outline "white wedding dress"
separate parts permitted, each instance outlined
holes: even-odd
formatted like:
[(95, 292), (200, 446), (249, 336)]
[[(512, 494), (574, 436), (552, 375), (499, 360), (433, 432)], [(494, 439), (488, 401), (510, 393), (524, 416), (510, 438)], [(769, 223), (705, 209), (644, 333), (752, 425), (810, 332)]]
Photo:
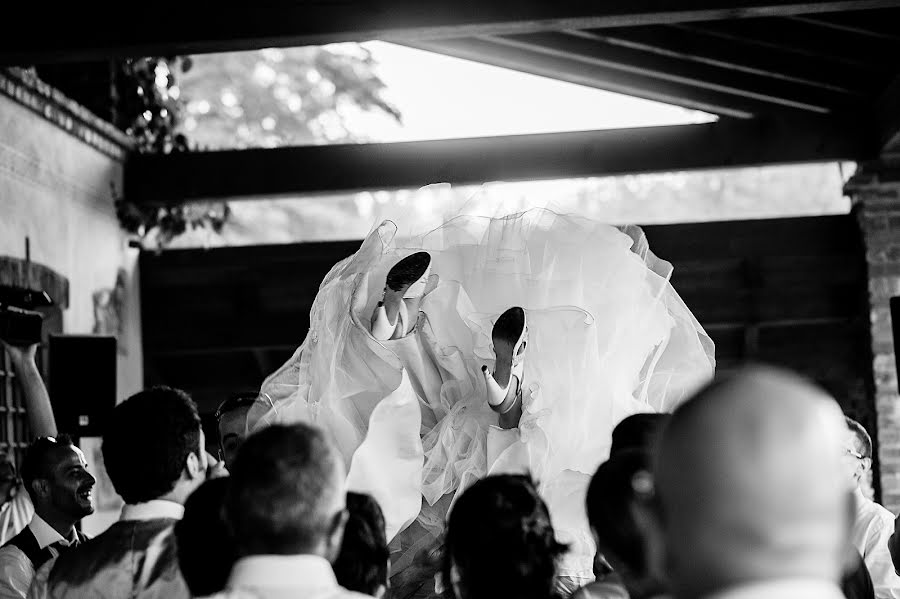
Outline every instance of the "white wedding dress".
[[(670, 284), (671, 265), (653, 256), (639, 227), (617, 228), (576, 216), (533, 210), (500, 218), (460, 216), (423, 235), (398, 240), (394, 223), (384, 222), (369, 235), (355, 254), (334, 266), (321, 284), (310, 314), (310, 331), (292, 358), (262, 384), (261, 398), (250, 414), (250, 430), (275, 422), (310, 421), (332, 433), (349, 466), (348, 487), (374, 494), (384, 509), (393, 550), (393, 572), (402, 570), (417, 552), (438, 539), (451, 501), (473, 481), (492, 472), (531, 472), (548, 504), (559, 538), (572, 546), (560, 573), (581, 580), (590, 580), (594, 548), (584, 513), (584, 497), (591, 474), (608, 456), (612, 429), (624, 416), (643, 411), (669, 411), (714, 374), (713, 344)], [(481, 367), (495, 365), (490, 336), (494, 320), (511, 305), (525, 308), (530, 332), (523, 381), (523, 414), (519, 428), (504, 432), (497, 427), (497, 415), (487, 406)], [(402, 257), (421, 250), (431, 253), (431, 272), (440, 276), (440, 284), (423, 299), (414, 331), (399, 339), (378, 342), (370, 333), (370, 318), (383, 290), (387, 272)]]

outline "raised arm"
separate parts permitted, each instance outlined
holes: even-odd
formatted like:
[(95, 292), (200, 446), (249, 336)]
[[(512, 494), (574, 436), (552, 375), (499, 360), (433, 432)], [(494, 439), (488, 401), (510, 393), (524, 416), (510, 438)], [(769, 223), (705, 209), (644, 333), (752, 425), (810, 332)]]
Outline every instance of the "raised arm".
[(58, 432), (48, 393), (35, 361), (37, 344), (26, 347), (13, 346), (1, 340), (0, 342), (9, 355), (16, 374), (22, 388), (31, 431), (34, 437), (49, 436), (56, 436)]

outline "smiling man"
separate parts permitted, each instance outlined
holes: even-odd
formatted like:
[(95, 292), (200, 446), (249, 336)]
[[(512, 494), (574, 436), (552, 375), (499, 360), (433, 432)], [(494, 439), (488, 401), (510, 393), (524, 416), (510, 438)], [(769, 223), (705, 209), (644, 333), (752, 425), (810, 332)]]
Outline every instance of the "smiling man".
[(76, 530), (76, 524), (84, 517), (94, 512), (90, 496), (96, 480), (89, 472), (82, 452), (67, 436), (38, 438), (30, 445), (22, 466), (22, 475), (24, 486), (31, 498), (35, 513), (29, 525), (0, 549), (0, 598), (25, 598), (35, 571), (49, 560), (86, 539)]

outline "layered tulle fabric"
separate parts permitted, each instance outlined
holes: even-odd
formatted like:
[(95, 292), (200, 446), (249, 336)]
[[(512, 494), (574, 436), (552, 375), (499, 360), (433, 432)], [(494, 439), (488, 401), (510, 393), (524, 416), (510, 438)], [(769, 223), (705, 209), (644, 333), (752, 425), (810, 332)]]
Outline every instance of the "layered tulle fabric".
[[(713, 344), (669, 283), (672, 266), (652, 255), (639, 228), (617, 228), (575, 216), (536, 210), (501, 218), (460, 216), (423, 235), (398, 239), (395, 224), (386, 221), (368, 236), (357, 253), (336, 265), (323, 281), (311, 310), (310, 331), (293, 358), (263, 384), (260, 403), (250, 412), (252, 428), (273, 422), (310, 421), (325, 427), (334, 437), (348, 464), (351, 486), (373, 493), (385, 509), (389, 532), (401, 550), (394, 568), (403, 568), (411, 554), (439, 535), (452, 500), (473, 481), (491, 472), (530, 471), (539, 482), (561, 539), (574, 547), (564, 571), (589, 575), (593, 550), (582, 503), (589, 477), (608, 456), (612, 428), (625, 416), (642, 411), (669, 411), (714, 374)], [(525, 361), (523, 404), (524, 413), (513, 442), (489, 443), (489, 432), (498, 419), (485, 403), (481, 365), (495, 366), (490, 334), (494, 320), (511, 305), (526, 309), (530, 336)], [(382, 292), (387, 271), (404, 255), (427, 250), (441, 283), (423, 299), (415, 330), (401, 339), (377, 342), (369, 332), (369, 321)]]

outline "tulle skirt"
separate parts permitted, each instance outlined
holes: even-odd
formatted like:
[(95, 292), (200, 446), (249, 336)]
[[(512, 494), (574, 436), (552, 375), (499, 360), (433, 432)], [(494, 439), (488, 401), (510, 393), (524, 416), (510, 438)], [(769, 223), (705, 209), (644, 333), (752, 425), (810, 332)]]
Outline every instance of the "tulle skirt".
[[(308, 421), (329, 430), (348, 464), (348, 487), (372, 493), (385, 509), (389, 538), (394, 538), (394, 571), (408, 565), (414, 553), (439, 536), (452, 500), (475, 480), (493, 472), (529, 471), (539, 484), (561, 541), (573, 547), (562, 567), (563, 574), (590, 579), (593, 545), (584, 513), (584, 497), (590, 476), (608, 456), (612, 429), (624, 416), (643, 411), (669, 411), (714, 374), (713, 344), (669, 282), (672, 266), (652, 254), (642, 231), (636, 227), (617, 228), (576, 216), (533, 210), (501, 218), (460, 216), (423, 235), (398, 239), (396, 225), (385, 221), (368, 236), (357, 253), (334, 266), (321, 284), (310, 314), (310, 332), (291, 360), (262, 384), (261, 400), (250, 413), (251, 429), (275, 422)], [(497, 415), (486, 406), (482, 364), (493, 369), (492, 324), (511, 305), (525, 308), (529, 329), (523, 386), (523, 413), (514, 447), (488, 452), (489, 433), (496, 433)], [(371, 314), (381, 298), (387, 271), (404, 255), (428, 250), (440, 285), (423, 299), (414, 331), (400, 339), (379, 342), (369, 333)]]

